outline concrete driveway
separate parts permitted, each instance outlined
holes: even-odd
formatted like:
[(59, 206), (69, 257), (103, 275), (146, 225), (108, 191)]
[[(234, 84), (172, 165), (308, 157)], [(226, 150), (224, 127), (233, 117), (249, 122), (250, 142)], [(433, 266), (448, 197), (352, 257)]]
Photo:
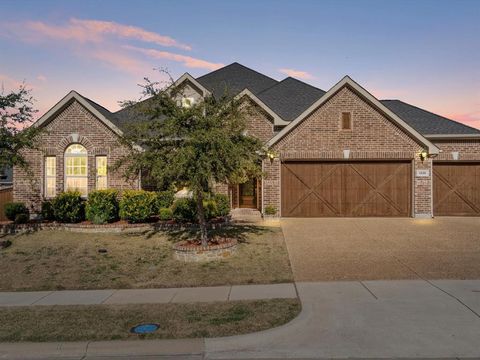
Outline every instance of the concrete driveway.
[(480, 218), (452, 217), (444, 217), (435, 219), (353, 218), (281, 219), (281, 223), (294, 273), (295, 281), (369, 280), (398, 279), (480, 279)]

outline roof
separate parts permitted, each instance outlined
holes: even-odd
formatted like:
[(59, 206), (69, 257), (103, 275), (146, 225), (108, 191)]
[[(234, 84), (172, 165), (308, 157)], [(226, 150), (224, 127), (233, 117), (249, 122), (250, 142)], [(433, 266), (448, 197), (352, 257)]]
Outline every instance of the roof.
[(280, 116), (284, 121), (292, 121), (302, 113), (306, 109), (325, 94), (326, 92), (301, 81), (290, 77), (288, 77), (273, 86), (259, 93), (258, 96), (264, 103)]
[(277, 84), (278, 81), (251, 69), (236, 62), (202, 76), (195, 79), (206, 88), (212, 92), (214, 96), (222, 96), (226, 94), (233, 97), (246, 88), (248, 88), (252, 93), (257, 94)]
[(455, 121), (428, 111), (406, 103), (399, 100), (381, 100), (381, 103), (400, 117), (419, 132), (425, 135), (456, 134), (476, 134), (480, 135), (480, 130), (476, 129)]
[(3, 167), (5, 168), (0, 168), (0, 184), (4, 185), (11, 184), (12, 184), (13, 180), (13, 171), (12, 167)]

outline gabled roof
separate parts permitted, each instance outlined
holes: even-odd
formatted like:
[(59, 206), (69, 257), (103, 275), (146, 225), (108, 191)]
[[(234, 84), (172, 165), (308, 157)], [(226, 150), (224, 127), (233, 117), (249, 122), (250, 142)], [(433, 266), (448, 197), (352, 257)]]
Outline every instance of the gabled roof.
[(428, 111), (406, 103), (399, 100), (381, 100), (381, 103), (391, 110), (419, 132), (423, 134), (427, 137), (431, 135), (443, 135), (447, 134), (452, 135), (465, 135), (469, 134), (476, 135), (480, 135), (480, 130), (471, 127)]
[(119, 127), (114, 124), (117, 120), (115, 115), (108, 110), (102, 106), (91, 100), (81, 95), (77, 91), (72, 90), (54, 106), (33, 124), (33, 126), (40, 127), (46, 124), (51, 119), (61, 111), (75, 100), (77, 101), (113, 131), (119, 135), (123, 134)]
[(259, 106), (268, 114), (273, 118), (273, 124), (276, 126), (284, 126), (289, 124), (289, 122), (285, 121), (276, 113), (269, 107), (260, 99), (248, 89), (245, 89), (238, 94), (237, 94), (235, 98), (239, 99), (245, 96), (249, 97), (253, 102)]
[(202, 76), (195, 79), (212, 92), (214, 96), (222, 96), (226, 94), (233, 97), (246, 88), (248, 88), (252, 93), (257, 94), (266, 89), (269, 88), (278, 83), (278, 81), (242, 65), (236, 62)]
[(385, 106), (371, 94), (348, 76), (345, 76), (342, 80), (335, 85), (323, 96), (313, 104), (270, 140), (268, 141), (267, 146), (271, 146), (276, 143), (291, 131), (314, 111), (317, 109), (343, 88), (347, 86), (361, 96), (379, 111), (381, 112), (415, 139), (427, 148), (430, 154), (439, 154), (439, 149), (427, 139)]
[(288, 77), (273, 86), (259, 93), (257, 97), (261, 100), (284, 120), (287, 121), (292, 121), (302, 113), (306, 109), (325, 94), (325, 91), (317, 88), (291, 77)]

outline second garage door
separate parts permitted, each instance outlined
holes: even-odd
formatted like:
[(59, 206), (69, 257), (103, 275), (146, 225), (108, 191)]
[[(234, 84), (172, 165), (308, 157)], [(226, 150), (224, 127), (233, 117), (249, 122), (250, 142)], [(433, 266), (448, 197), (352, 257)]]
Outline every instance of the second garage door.
[(282, 163), (281, 177), (282, 217), (324, 217), (347, 216), (401, 216), (405, 217), (411, 215), (411, 162), (375, 162), (288, 162)]
[(465, 216), (480, 216), (480, 163), (434, 163), (433, 168), (433, 193), (434, 215)]

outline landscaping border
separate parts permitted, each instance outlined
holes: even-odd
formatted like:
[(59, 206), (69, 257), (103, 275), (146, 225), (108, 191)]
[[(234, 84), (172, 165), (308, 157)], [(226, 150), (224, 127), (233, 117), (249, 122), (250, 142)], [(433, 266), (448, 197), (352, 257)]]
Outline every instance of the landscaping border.
[(236, 252), (238, 243), (237, 239), (228, 239), (228, 242), (217, 244), (211, 244), (206, 246), (198, 245), (193, 246), (183, 241), (173, 244), (174, 255), (175, 259), (186, 262), (199, 262), (223, 259), (232, 255)]
[[(80, 223), (75, 224), (57, 223), (56, 222), (46, 223), (38, 222), (22, 224), (16, 224), (12, 222), (8, 223), (0, 224), (0, 235), (14, 234), (44, 230), (61, 230), (74, 232), (91, 233), (139, 233), (147, 231), (180, 230), (197, 229), (199, 224), (187, 223), (175, 223), (164, 221), (166, 222), (142, 223), (113, 223), (100, 225)], [(230, 217), (223, 217), (220, 221), (206, 224), (209, 229), (217, 229), (231, 224)]]

